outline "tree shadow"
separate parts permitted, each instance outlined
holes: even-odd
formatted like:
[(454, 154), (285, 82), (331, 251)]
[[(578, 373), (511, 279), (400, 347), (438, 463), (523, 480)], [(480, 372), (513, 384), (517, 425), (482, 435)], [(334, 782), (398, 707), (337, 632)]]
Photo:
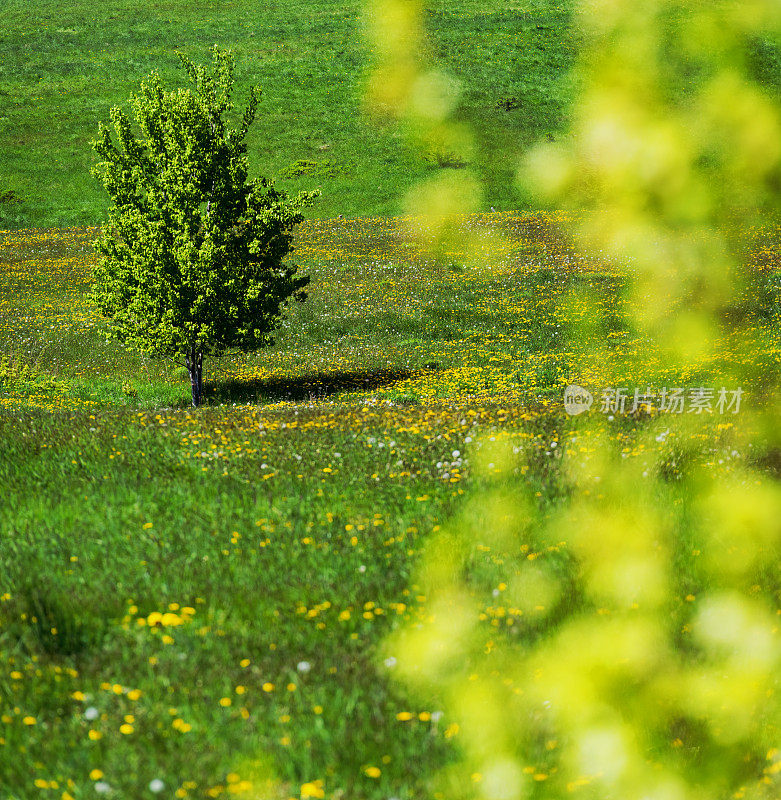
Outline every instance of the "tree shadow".
[(206, 388), (205, 399), (208, 404), (237, 403), (257, 403), (281, 401), (287, 400), (296, 402), (321, 399), (345, 391), (372, 391), (412, 377), (427, 370), (416, 370), (387, 369), (374, 371), (336, 372), (310, 374), (292, 378), (219, 381), (210, 383)]

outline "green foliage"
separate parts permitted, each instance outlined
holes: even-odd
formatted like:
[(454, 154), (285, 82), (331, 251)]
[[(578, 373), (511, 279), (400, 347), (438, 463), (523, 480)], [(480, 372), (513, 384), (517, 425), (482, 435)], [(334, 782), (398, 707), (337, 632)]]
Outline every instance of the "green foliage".
[(331, 178), (342, 174), (346, 174), (346, 170), (338, 165), (333, 159), (329, 159), (318, 161), (304, 159), (300, 159), (289, 166), (283, 169), (278, 173), (279, 177), (290, 178), (297, 178), (304, 175), (321, 178)]
[(309, 174), (316, 171), (318, 166), (317, 162), (306, 159), (299, 159), (293, 164), (281, 171), (279, 175), (286, 177), (295, 177), (306, 174)]
[(0, 360), (0, 389), (16, 394), (43, 393), (56, 393), (64, 390), (66, 385), (64, 381), (59, 380), (14, 357), (2, 356)]
[[(386, 651), (398, 656), (398, 675), (457, 721), (465, 762), (440, 774), (435, 798), (486, 800), (499, 797), (559, 800), (563, 798), (769, 799), (781, 796), (778, 610), (781, 546), (777, 372), (746, 355), (762, 348), (758, 319), (772, 319), (778, 268), (760, 276), (751, 250), (777, 226), (781, 197), (781, 107), (754, 60), (758, 38), (778, 41), (781, 20), (772, 0), (743, 4), (659, 0), (580, 3), (583, 40), (571, 133), (555, 144), (541, 141), (522, 162), (519, 178), (529, 190), (573, 212), (569, 225), (578, 245), (606, 260), (622, 283), (607, 304), (597, 291), (559, 292), (552, 273), (546, 293), (558, 293), (553, 309), (567, 313), (534, 320), (535, 337), (551, 353), (583, 347), (569, 364), (555, 358), (539, 364), (540, 395), (550, 397), (548, 424), (539, 425), (544, 455), (491, 436), (478, 442), (472, 475), (496, 476), (494, 487), (482, 486), (427, 543), (414, 578), (427, 600), (429, 616), (390, 636)], [(608, 386), (621, 387), (631, 367), (647, 387), (668, 385), (664, 374), (745, 389), (752, 405), (739, 422), (665, 414), (661, 406), (630, 422), (631, 412), (565, 420), (574, 448), (563, 442), (554, 422), (562, 388), (590, 381), (588, 362), (599, 364)], [(471, 200), (456, 181), (440, 181), (421, 193), (421, 208), (434, 215), (465, 213)], [(740, 448), (710, 459), (698, 432), (741, 429), (746, 464), (720, 469)], [(426, 76), (409, 75), (406, 42), (421, 38), (422, 21), (406, 29), (395, 71), (407, 81), (398, 106), (405, 114)], [(401, 17), (404, 0), (389, 0), (375, 27), (382, 34)], [(646, 341), (626, 357), (602, 345), (640, 335)]]
[(462, 156), (457, 153), (444, 149), (434, 149), (424, 154), (424, 160), (435, 167), (444, 168), (453, 168), (458, 169), (466, 167), (467, 163)]
[[(109, 333), (131, 349), (150, 354), (185, 359), (192, 378), (204, 355), (221, 355), (229, 349), (248, 351), (270, 344), (284, 305), (291, 296), (303, 301), (308, 277), (296, 277), (297, 265), (282, 262), (291, 250), (292, 228), (304, 219), (300, 211), (318, 192), (303, 192), (291, 201), (266, 178), (249, 180), (244, 138), (255, 117), (260, 92), (254, 86), (239, 128), (228, 129), (222, 115), (232, 108), (233, 56), (213, 46), (213, 74), (178, 54), (195, 90), (166, 91), (154, 71), (130, 100), (144, 139), (137, 139), (123, 110), (114, 107), (111, 112), (118, 144), (102, 124), (92, 145), (103, 160), (92, 169), (113, 200), (107, 232), (94, 246), (102, 258), (95, 271), (96, 284), (89, 298), (109, 321)], [(193, 382), (193, 401), (197, 406), (200, 393)]]

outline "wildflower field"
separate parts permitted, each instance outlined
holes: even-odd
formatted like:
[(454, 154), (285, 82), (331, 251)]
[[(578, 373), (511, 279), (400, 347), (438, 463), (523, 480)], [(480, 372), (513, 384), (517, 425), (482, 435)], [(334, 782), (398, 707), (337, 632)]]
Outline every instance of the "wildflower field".
[[(446, 622), (457, 642), (460, 615), (434, 608), (419, 580), (421, 564), (459, 574), (456, 552), (468, 550), (469, 596), (479, 602), (480, 657), (457, 665), (488, 681), (502, 663), (502, 642), (529, 647), (574, 609), (601, 624), (610, 619), (611, 602), (595, 607), (575, 589), (582, 539), (553, 525), (564, 499), (609, 504), (617, 481), (658, 488), (675, 537), (673, 584), (664, 591), (681, 649), (707, 577), (686, 499), (690, 481), (737, 476), (749, 464), (769, 465), (747, 446), (755, 404), (765, 403), (762, 378), (779, 364), (777, 242), (772, 230), (754, 247), (752, 273), (767, 302), (751, 323), (751, 350), (734, 341), (685, 375), (666, 374), (658, 352), (622, 315), (622, 277), (596, 257), (580, 254), (566, 239), (562, 215), (505, 213), (464, 216), (469, 245), (430, 257), (420, 246), (412, 218), (316, 220), (301, 226), (294, 256), (312, 278), (310, 300), (293, 305), (273, 349), (206, 364), (207, 406), (191, 410), (186, 377), (170, 364), (144, 359), (108, 344), (82, 298), (91, 278), (93, 229), (5, 231), (0, 234), (2, 371), (0, 378), (0, 527), (0, 793), (4, 798), (179, 797), (453, 797), (433, 780), (463, 759), (463, 718), (449, 711), (447, 680), (437, 689), (397, 680), (421, 649), (393, 637), (422, 623)], [(758, 382), (743, 385), (742, 406), (679, 414), (646, 408), (599, 408), (607, 386), (662, 386), (734, 388), (736, 358)], [(557, 779), (555, 735), (524, 751), (523, 772), (535, 790)], [(654, 746), (696, 763), (704, 732), (679, 727), (654, 731)], [(564, 413), (563, 389), (572, 382), (591, 389), (595, 398), (591, 411), (574, 417)], [(604, 352), (596, 357), (582, 323), (594, 306), (602, 308)], [(557, 594), (543, 582), (519, 592), (518, 582), (530, 563), (559, 578)], [(430, 547), (449, 530), (473, 531), (473, 540), (433, 558)], [(767, 729), (759, 741), (769, 762), (749, 766), (779, 789)], [(777, 574), (750, 577), (762, 596), (778, 598)], [(506, 669), (502, 691), (523, 695), (528, 678)], [(603, 464), (594, 443), (607, 435), (619, 464)], [(476, 770), (458, 784), (458, 795), (479, 790), (484, 776)], [(506, 526), (520, 526), (522, 545), (507, 552)], [(520, 519), (532, 504), (541, 524), (527, 529)], [(589, 789), (586, 770), (562, 794)], [(573, 489), (573, 467), (596, 470)], [(634, 582), (627, 579), (619, 604), (633, 602)], [(618, 544), (622, 535), (605, 529), (598, 541)]]
[[(0, 405), (0, 800), (130, 800), (233, 797), (257, 800), (773, 800), (781, 796), (781, 274), (781, 18), (773, 0), (709, 3), (686, 0), (431, 0), (228, 2), (7, 2), (1, 28), (0, 92), (9, 99), (0, 122)], [(265, 90), (247, 152), (251, 166), (287, 190), (324, 190), (311, 218), (295, 228), (292, 259), (310, 279), (307, 302), (290, 304), (270, 348), (204, 361), (204, 403), (192, 409), (186, 366), (139, 355), (107, 340), (105, 323), (88, 303), (107, 200), (89, 176), (88, 137), (152, 68), (172, 79), (176, 49), (199, 60), (214, 41), (236, 49), (239, 96), (255, 83)]]

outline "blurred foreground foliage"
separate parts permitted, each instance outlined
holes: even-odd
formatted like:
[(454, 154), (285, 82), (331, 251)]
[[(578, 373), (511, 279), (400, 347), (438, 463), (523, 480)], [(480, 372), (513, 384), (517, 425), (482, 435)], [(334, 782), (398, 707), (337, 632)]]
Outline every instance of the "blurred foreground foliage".
[[(679, 0), (583, 0), (577, 18), (583, 37), (572, 131), (566, 141), (542, 143), (524, 156), (518, 179), (546, 202), (575, 211), (579, 244), (613, 261), (627, 275), (628, 325), (643, 331), (663, 350), (665, 369), (675, 365), (684, 381), (693, 363), (729, 344), (731, 355), (710, 385), (753, 389), (727, 423), (710, 414), (665, 413), (653, 404), (646, 408), (644, 432), (630, 444), (608, 426), (595, 453), (560, 448), (561, 500), (551, 508), (518, 479), (528, 456), (502, 446), (501, 437), (482, 448), (484, 473), (494, 476), (495, 490), (478, 494), (428, 548), (419, 577), (432, 609), (427, 622), (410, 627), (387, 640), (407, 683), (436, 698), (456, 721), (451, 732), (463, 751), (463, 763), (439, 776), (443, 796), (504, 800), (563, 797), (680, 800), (778, 797), (781, 793), (779, 735), (781, 488), (779, 478), (778, 373), (756, 375), (742, 356), (765, 298), (746, 293), (749, 251), (776, 220), (781, 190), (781, 105), (760, 57), (764, 49), (777, 49), (781, 13), (771, 0), (707, 3)], [(416, 59), (422, 37), (422, 6), (398, 0), (373, 5), (384, 21), (372, 28), (387, 48), (368, 99), (419, 126), (423, 140), (434, 130), (464, 144), (470, 132), (447, 125), (457, 86)], [(480, 189), (465, 169), (411, 195), (411, 208), (428, 215), (430, 241), (441, 248), (449, 215), (471, 210)], [(716, 469), (696, 446), (697, 431), (737, 426), (751, 435), (750, 453), (728, 469)], [(619, 382), (623, 364), (612, 364), (599, 327), (606, 312), (593, 295), (592, 310), (568, 335), (591, 340)], [(629, 450), (654, 454), (654, 469), (637, 467)], [(645, 366), (649, 393), (659, 395), (658, 374), (650, 360)], [(601, 415), (592, 413), (560, 423), (585, 427)], [(777, 264), (768, 264), (768, 280), (777, 280)], [(620, 427), (620, 408), (609, 419)], [(693, 443), (676, 450), (672, 441)]]

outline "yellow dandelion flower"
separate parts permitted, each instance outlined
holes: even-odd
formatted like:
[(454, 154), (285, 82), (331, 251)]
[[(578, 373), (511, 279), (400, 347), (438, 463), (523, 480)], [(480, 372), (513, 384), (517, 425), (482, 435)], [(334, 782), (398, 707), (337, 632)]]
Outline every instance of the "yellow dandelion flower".
[(301, 785), (300, 790), (300, 795), (302, 800), (306, 800), (306, 798), (315, 798), (318, 800), (324, 797), (323, 782), (320, 780), (311, 782), (307, 782)]

